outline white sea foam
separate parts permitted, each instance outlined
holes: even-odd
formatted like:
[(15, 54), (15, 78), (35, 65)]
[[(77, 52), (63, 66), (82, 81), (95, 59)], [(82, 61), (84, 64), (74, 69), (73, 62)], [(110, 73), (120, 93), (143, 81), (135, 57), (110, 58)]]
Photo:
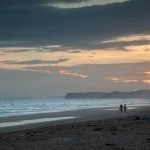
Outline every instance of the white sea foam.
[(37, 119), (27, 120), (23, 120), (15, 122), (6, 122), (0, 123), (0, 128), (6, 127), (17, 126), (29, 124), (38, 123), (45, 122), (54, 121), (61, 120), (72, 119), (76, 117), (58, 117), (56, 118), (45, 118)]
[[(120, 109), (116, 108), (107, 108), (102, 110), (113, 110), (118, 111)], [(137, 108), (136, 107), (128, 107), (128, 110), (132, 110)]]
[(121, 103), (123, 104), (127, 104), (127, 107), (133, 107), (135, 108), (139, 106), (150, 106), (150, 100), (148, 99), (72, 99), (56, 98), (52, 98), (50, 99), (1, 99), (0, 102), (0, 117), (13, 116), (29, 114), (33, 114), (49, 112), (58, 112), (72, 110), (84, 109), (91, 108), (103, 108), (110, 107), (113, 109), (117, 107), (118, 108)]

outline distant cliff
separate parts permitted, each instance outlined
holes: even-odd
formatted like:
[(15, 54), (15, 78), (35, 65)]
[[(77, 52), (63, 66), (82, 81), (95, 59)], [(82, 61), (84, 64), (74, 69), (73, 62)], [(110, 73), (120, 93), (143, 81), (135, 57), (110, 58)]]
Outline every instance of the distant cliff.
[(109, 93), (103, 92), (95, 92), (79, 93), (70, 93), (66, 94), (65, 98), (72, 99), (87, 99), (102, 98), (108, 99), (119, 98), (150, 98), (150, 90), (139, 90), (139, 91), (123, 92), (116, 91), (114, 92)]

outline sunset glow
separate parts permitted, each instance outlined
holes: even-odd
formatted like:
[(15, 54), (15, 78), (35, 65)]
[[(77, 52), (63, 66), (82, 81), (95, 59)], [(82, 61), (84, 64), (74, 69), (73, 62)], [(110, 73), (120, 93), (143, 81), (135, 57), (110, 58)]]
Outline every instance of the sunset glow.
[(59, 71), (60, 75), (66, 75), (78, 77), (85, 78), (89, 77), (88, 76), (79, 74), (78, 73), (74, 73), (68, 72), (64, 70), (60, 70), (62, 71)]
[(19, 0), (11, 2), (6, 1), (4, 2), (0, 2), (0, 15), (1, 19), (0, 36), (0, 81), (2, 86), (0, 90), (0, 95), (9, 97), (19, 95), (23, 97), (27, 95), (30, 97), (37, 94), (40, 96), (48, 96), (65, 95), (68, 91), (72, 92), (103, 91), (127, 91), (145, 89), (150, 89), (150, 23), (149, 19), (150, 9), (149, 10), (150, 1), (146, 0), (69, 0), (56, 0), (43, 1), (39, 0), (35, 1)]

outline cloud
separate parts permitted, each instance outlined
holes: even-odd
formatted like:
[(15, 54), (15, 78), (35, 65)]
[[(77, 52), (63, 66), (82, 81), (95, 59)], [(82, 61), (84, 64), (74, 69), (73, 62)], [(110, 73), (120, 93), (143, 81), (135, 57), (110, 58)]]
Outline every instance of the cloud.
[(36, 52), (41, 50), (41, 48), (37, 47), (0, 47), (0, 52), (7, 53), (22, 53), (27, 52), (36, 51)]
[(51, 1), (44, 5), (49, 6), (51, 6), (65, 9), (76, 8), (87, 7), (95, 5), (104, 5), (112, 3), (121, 2), (128, 1), (126, 0), (99, 0), (101, 1), (97, 0), (70, 0), (72, 1), (65, 0), (61, 0), (63, 1), (57, 0), (59, 1), (55, 0), (57, 1)]
[(144, 83), (149, 84), (150, 84), (150, 80), (143, 80)]
[[(129, 46), (135, 46), (135, 45), (139, 46), (143, 45), (145, 46), (149, 45), (150, 41), (150, 35), (148, 34), (138, 34), (132, 35), (132, 34), (130, 35), (122, 36), (115, 38), (110, 39), (105, 41), (103, 41), (92, 43), (91, 44), (95, 45), (95, 47), (107, 50), (122, 50), (127, 51), (126, 47)], [(148, 51), (150, 50), (145, 50)]]
[[(144, 76), (146, 79), (145, 81), (147, 81), (147, 79), (149, 79), (150, 78), (150, 71), (145, 71), (143, 74), (144, 74)], [(149, 81), (149, 80), (148, 81)]]
[(137, 79), (141, 79), (145, 76), (144, 72), (148, 72), (146, 71), (150, 69), (150, 62), (139, 62), (135, 63), (129, 63), (111, 64), (83, 64), (72, 66), (36, 66), (31, 67), (33, 66), (26, 67), (26, 69), (30, 69), (45, 70), (51, 70), (54, 72), (58, 72), (61, 70), (72, 70), (69, 72), (81, 72), (81, 70), (87, 74), (87, 76), (103, 76), (103, 78), (110, 79), (113, 77), (120, 79), (121, 78), (132, 79), (136, 78)]
[(63, 3), (79, 3), (79, 4), (83, 2), (89, 2), (91, 0), (49, 0), (48, 3), (51, 4), (55, 4), (60, 3), (58, 4)]
[[(34, 65), (43, 64), (42, 66), (45, 64), (49, 64), (65, 66), (73, 66), (83, 64), (111, 64), (130, 63), (148, 61), (149, 61), (150, 55), (150, 51), (147, 50), (150, 49), (150, 45), (144, 45), (136, 46), (138, 45), (128, 46), (124, 47), (124, 50), (118, 48), (117, 50), (115, 49), (108, 50), (102, 49), (98, 50), (100, 49), (89, 51), (90, 50), (72, 49), (64, 51), (53, 51), (53, 53), (50, 51), (43, 51), (39, 49), (35, 52), (36, 48), (29, 48), (30, 51), (27, 54), (28, 47), (23, 54), (23, 52), (15, 53), (11, 51), (18, 51), (22, 50), (20, 49), (11, 48), (13, 49), (4, 48), (6, 49), (0, 48), (0, 52), (8, 55), (4, 55), (4, 57), (1, 57), (1, 62), (0, 67), (10, 68), (15, 67), (15, 70), (19, 68), (24, 67), (25, 64)], [(64, 59), (66, 60), (58, 60), (59, 58)], [(61, 63), (57, 62), (57, 60), (61, 62)]]
[(36, 73), (45, 74), (51, 74), (49, 75), (53, 74), (53, 72), (48, 70), (40, 70), (28, 69), (23, 69), (23, 71)]
[(138, 34), (140, 35), (133, 35), (118, 37), (111, 40), (99, 42), (102, 43), (108, 43), (106, 44), (111, 43), (124, 42), (139, 41), (150, 41), (150, 35), (142, 34)]
[(140, 81), (133, 79), (128, 79), (116, 77), (107, 77), (104, 79), (109, 80), (110, 80), (115, 83), (138, 83)]
[[(64, 95), (69, 92), (77, 92), (100, 91), (104, 91), (108, 92), (113, 91), (127, 91), (144, 89), (148, 89), (150, 88), (148, 83), (145, 83), (142, 81), (148, 82), (149, 78), (145, 76), (144, 72), (148, 72), (150, 69), (150, 62), (141, 62), (139, 63), (133, 63), (111, 64), (90, 64), (74, 66), (53, 66), (49, 65), (41, 66), (30, 66), (23, 68), (26, 70), (16, 70), (0, 69), (0, 83), (4, 86), (0, 86), (0, 93), (1, 97), (16, 97), (16, 95), (22, 97), (32, 96), (45, 97), (55, 96), (59, 94), (60, 96)], [(110, 80), (106, 80), (106, 77), (116, 77), (120, 79), (127, 80), (138, 80), (138, 82), (126, 83), (115, 83)], [(89, 76), (86, 78), (76, 76), (72, 76), (71, 77), (72, 73), (76, 75), (76, 74), (80, 75)], [(61, 74), (59, 73), (61, 70), (70, 74)], [(83, 81), (82, 79), (87, 79)]]
[(126, 83), (138, 83), (140, 81), (136, 80), (132, 80), (134, 79), (130, 80), (124, 80), (121, 82)]
[(86, 75), (84, 75), (76, 73), (68, 72), (64, 70), (60, 70), (59, 73), (61, 75), (66, 75), (78, 77), (83, 78), (88, 78), (88, 76)]
[[(106, 41), (110, 39), (115, 38), (119, 36), (125, 36), (135, 34), (146, 34), (150, 33), (150, 22), (149, 17), (150, 11), (149, 7), (150, 5), (150, 1), (146, 0), (131, 0), (126, 2), (120, 3), (115, 3), (107, 5), (100, 5), (80, 8), (74, 9), (61, 9), (52, 7), (48, 7), (41, 5), (50, 2), (47, 0), (43, 1), (41, 0), (33, 1), (35, 0), (28, 1), (30, 0), (15, 0), (13, 1), (8, 0), (0, 2), (0, 16), (1, 20), (0, 29), (0, 45), (4, 47), (8, 43), (12, 41), (16, 41), (12, 46), (31, 46), (54, 45), (62, 45), (62, 47), (69, 47), (93, 50), (91, 49), (101, 47), (97, 44), (89, 44), (99, 41)], [(61, 48), (60, 51), (62, 51), (65, 49)], [(3, 41), (7, 41), (7, 43), (3, 43)], [(70, 2), (66, 0), (66, 2)]]
[(65, 49), (60, 45), (42, 45), (44, 46), (30, 47), (31, 46), (24, 47), (14, 46), (0, 47), (0, 52), (9, 53), (17, 53), (32, 52), (49, 52), (56, 51), (61, 49)]
[(107, 77), (104, 79), (109, 80), (110, 80), (114, 82), (118, 82), (116, 83), (120, 82), (120, 78), (116, 77)]
[(6, 61), (2, 61), (0, 62), (8, 65), (32, 65), (47, 64), (56, 64), (64, 62), (70, 60), (66, 58), (61, 58), (57, 60), (52, 60), (50, 61), (46, 60), (48, 61), (42, 60), (33, 60), (19, 61), (12, 61), (10, 60)]
[(45, 46), (43, 46), (41, 47), (47, 49), (56, 48), (61, 48), (61, 46), (59, 45), (49, 45)]
[(145, 71), (147, 72), (143, 72), (145, 73), (143, 74), (150, 75), (150, 71)]

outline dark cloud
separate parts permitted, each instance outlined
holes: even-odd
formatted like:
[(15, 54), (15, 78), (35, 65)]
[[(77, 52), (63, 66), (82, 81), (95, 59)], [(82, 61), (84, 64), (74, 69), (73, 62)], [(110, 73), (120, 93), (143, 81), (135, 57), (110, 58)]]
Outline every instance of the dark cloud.
[(87, 2), (91, 0), (50, 0), (47, 2), (52, 3), (61, 3), (59, 2), (64, 3), (62, 2), (69, 3), (76, 3)]
[[(86, 49), (92, 49), (95, 47), (100, 47), (100, 45), (91, 45), (90, 43), (107, 39), (123, 35), (143, 33), (148, 34), (150, 33), (150, 0), (131, 0), (126, 2), (120, 3), (116, 3), (107, 5), (99, 6), (94, 6), (81, 8), (71, 9), (61, 9), (52, 7), (48, 7), (41, 5), (49, 2), (55, 2), (48, 0), (15, 0), (11, 1), (5, 0), (7, 1), (0, 1), (0, 16), (1, 20), (0, 29), (0, 41), (14, 41), (14, 40), (19, 42), (23, 41), (22, 46), (30, 45), (42, 45), (53, 44), (62, 45), (65, 47), (70, 47)], [(3, 44), (4, 47), (8, 45)], [(79, 0), (75, 1), (79, 3)], [(76, 2), (72, 0), (71, 2)]]
[(39, 60), (35, 60), (21, 61), (2, 61), (0, 62), (6, 64), (11, 65), (32, 65), (47, 64), (56, 64), (68, 61), (70, 59), (64, 58), (60, 58), (62, 59), (47, 61)]
[(12, 6), (16, 5), (14, 6), (19, 5), (25, 5), (28, 4), (26, 5), (36, 4), (51, 3), (64, 2), (69, 3), (73, 3), (78, 2), (79, 3), (85, 1), (91, 1), (89, 0), (21, 0), (23, 1), (17, 0), (2, 0), (1, 2), (0, 0), (0, 4), (4, 6), (4, 5), (9, 6), (9, 5)]

